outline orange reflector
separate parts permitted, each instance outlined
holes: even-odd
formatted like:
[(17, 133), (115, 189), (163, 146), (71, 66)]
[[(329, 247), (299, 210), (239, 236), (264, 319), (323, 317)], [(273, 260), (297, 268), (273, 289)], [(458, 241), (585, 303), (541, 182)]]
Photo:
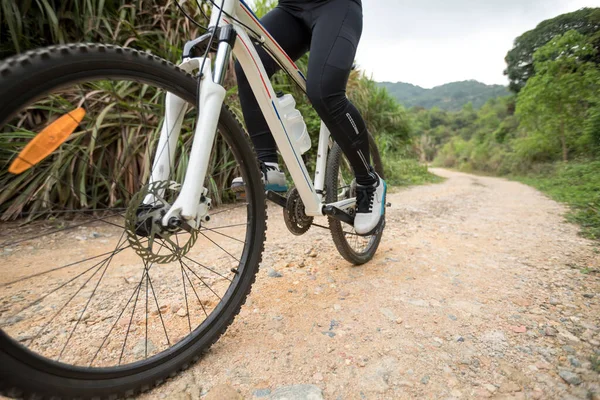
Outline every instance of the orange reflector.
[(26, 145), (9, 167), (8, 171), (13, 174), (21, 174), (44, 159), (60, 146), (76, 129), (86, 114), (86, 111), (80, 107), (57, 119), (38, 134)]

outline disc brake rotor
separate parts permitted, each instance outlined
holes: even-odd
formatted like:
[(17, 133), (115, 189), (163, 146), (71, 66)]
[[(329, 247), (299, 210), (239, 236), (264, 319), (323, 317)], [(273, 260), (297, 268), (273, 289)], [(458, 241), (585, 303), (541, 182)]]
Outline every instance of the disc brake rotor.
[[(131, 200), (125, 216), (125, 225), (127, 238), (132, 248), (146, 263), (165, 264), (175, 261), (186, 255), (198, 240), (198, 229), (185, 230), (181, 229), (170, 229), (161, 225), (162, 218), (172, 205), (166, 199), (175, 198), (177, 192), (170, 181), (159, 181), (147, 185), (135, 194)], [(156, 204), (146, 205), (143, 201), (151, 194), (156, 200)]]

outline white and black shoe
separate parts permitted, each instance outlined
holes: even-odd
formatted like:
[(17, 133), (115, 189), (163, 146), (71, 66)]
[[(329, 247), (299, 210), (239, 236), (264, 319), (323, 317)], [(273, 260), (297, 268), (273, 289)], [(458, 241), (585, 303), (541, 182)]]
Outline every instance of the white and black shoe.
[(378, 176), (378, 180), (373, 186), (368, 186), (356, 185), (357, 210), (354, 223), (354, 227), (357, 234), (363, 236), (368, 236), (374, 234), (380, 226), (383, 221), (384, 213), (385, 215), (387, 185), (385, 181)]
[[(265, 185), (265, 191), (283, 192), (284, 193), (288, 191), (287, 183), (284, 171), (282, 171), (277, 163), (264, 162), (266, 163), (261, 163), (261, 167), (262, 180)], [(244, 190), (244, 182), (242, 177), (233, 178), (231, 189), (235, 192), (240, 192)]]

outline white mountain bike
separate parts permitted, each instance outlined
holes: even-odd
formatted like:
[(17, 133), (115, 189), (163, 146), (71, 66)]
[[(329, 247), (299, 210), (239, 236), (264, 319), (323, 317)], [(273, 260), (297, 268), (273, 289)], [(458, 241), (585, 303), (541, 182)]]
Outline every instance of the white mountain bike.
[[(114, 46), (81, 44), (43, 48), (0, 63), (0, 210), (3, 222), (0, 238), (0, 393), (10, 396), (68, 398), (109, 398), (145, 391), (192, 364), (222, 335), (239, 311), (254, 282), (264, 248), (267, 198), (283, 207), (286, 224), (295, 235), (303, 234), (314, 224), (313, 217), (327, 216), (334, 241), (343, 258), (358, 265), (371, 260), (380, 242), (384, 223), (374, 235), (362, 238), (353, 232), (355, 201), (351, 166), (322, 123), (313, 182), (282, 118), (275, 94), (253, 44), (260, 43), (303, 90), (307, 88), (305, 77), (263, 27), (243, 0), (223, 0), (219, 6), (214, 3), (207, 34), (186, 44), (182, 63), (177, 67), (150, 54)], [(243, 67), (295, 185), (286, 197), (265, 191), (256, 155), (240, 123), (223, 103), (227, 91), (222, 87), (232, 52)], [(241, 201), (230, 188), (231, 180), (242, 175), (245, 185)], [(378, 174), (383, 177), (381, 159), (371, 137), (372, 162)]]

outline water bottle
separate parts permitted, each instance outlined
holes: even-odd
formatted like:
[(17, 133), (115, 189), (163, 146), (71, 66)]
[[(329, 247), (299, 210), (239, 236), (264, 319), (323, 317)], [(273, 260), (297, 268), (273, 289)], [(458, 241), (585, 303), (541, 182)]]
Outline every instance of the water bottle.
[(286, 122), (286, 128), (288, 131), (288, 135), (291, 137), (296, 149), (302, 154), (308, 151), (311, 147), (311, 140), (306, 125), (300, 112), (295, 108), (296, 103), (292, 95), (288, 94), (278, 93), (279, 108), (282, 118), (284, 118)]

